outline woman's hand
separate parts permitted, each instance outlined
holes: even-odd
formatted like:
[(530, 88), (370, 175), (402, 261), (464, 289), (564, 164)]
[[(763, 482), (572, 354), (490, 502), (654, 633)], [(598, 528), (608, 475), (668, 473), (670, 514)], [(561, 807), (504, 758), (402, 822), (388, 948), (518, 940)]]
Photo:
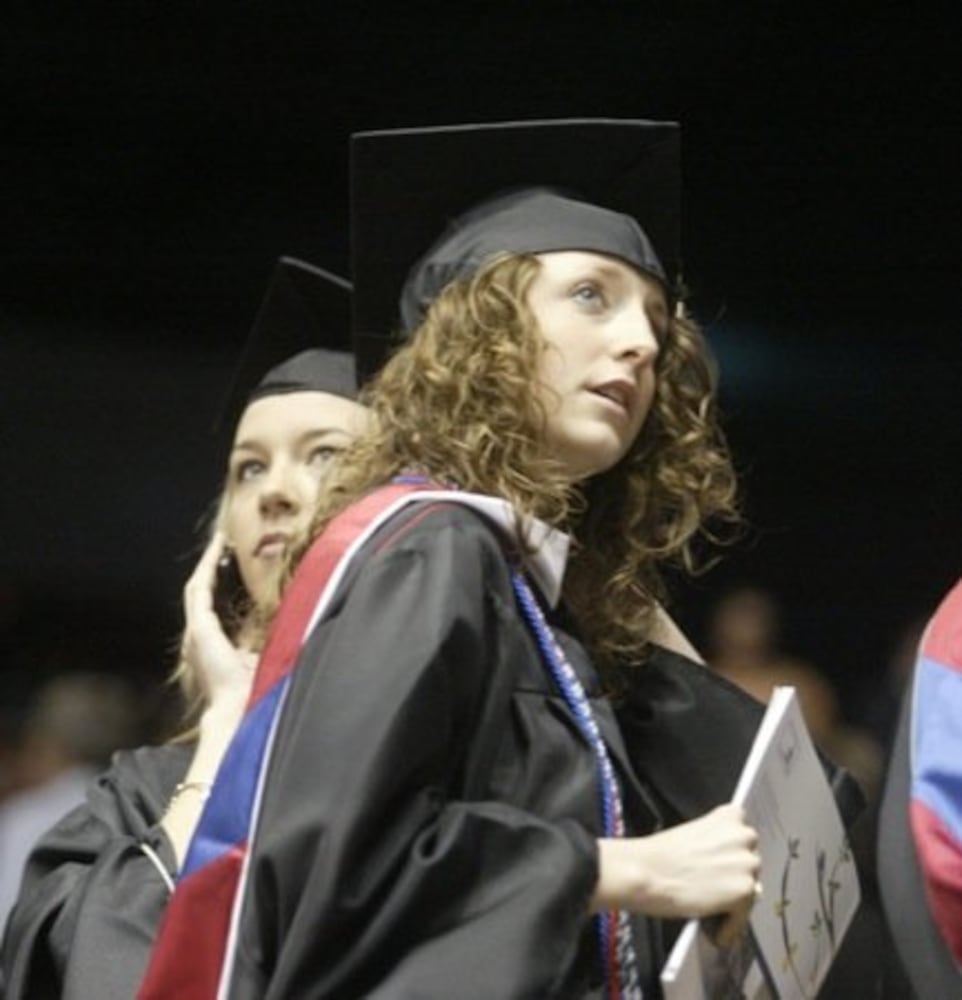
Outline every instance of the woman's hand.
[(257, 661), (257, 653), (235, 646), (228, 637), (214, 608), (214, 590), (216, 583), (218, 561), (226, 552), (224, 536), (218, 531), (212, 538), (184, 589), (183, 600), (185, 628), (181, 651), (182, 657), (193, 671), (207, 704), (207, 713), (239, 717), (243, 712), (250, 690)]
[(599, 879), (591, 904), (592, 912), (614, 909), (623, 909), (663, 918), (699, 918), (717, 914), (727, 915), (714, 937), (722, 947), (732, 943), (744, 927), (756, 898), (757, 879), (761, 863), (757, 850), (757, 833), (746, 823), (742, 807), (728, 804), (721, 806), (696, 819), (646, 837), (599, 840)]
[(225, 551), (224, 536), (218, 532), (213, 537), (184, 588), (185, 631), (181, 651), (182, 658), (194, 674), (207, 703), (199, 722), (198, 739), (193, 758), (181, 785), (169, 804), (162, 821), (180, 867), (183, 861), (208, 793), (225, 752), (242, 718), (251, 689), (257, 660), (256, 652), (235, 646), (227, 636), (214, 609), (214, 593), (218, 561)]

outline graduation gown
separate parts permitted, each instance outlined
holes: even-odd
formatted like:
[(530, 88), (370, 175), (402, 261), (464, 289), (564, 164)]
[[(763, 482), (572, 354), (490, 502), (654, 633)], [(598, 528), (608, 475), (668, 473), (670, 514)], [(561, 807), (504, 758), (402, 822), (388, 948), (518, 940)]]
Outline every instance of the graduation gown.
[(193, 749), (187, 746), (164, 746), (119, 752), (110, 768), (89, 787), (86, 803), (70, 812), (38, 841), (27, 864), (18, 901), (7, 922), (1, 964), (4, 1000), (128, 1000), (135, 995), (170, 891), (161, 874), (139, 845), (146, 842), (171, 873), (177, 868), (169, 841), (158, 825), (174, 787), (185, 775)]
[[(723, 803), (730, 801), (764, 712), (764, 706), (740, 688), (701, 664), (669, 651), (655, 648), (649, 661), (633, 670), (627, 690), (615, 707), (616, 717), (632, 764), (654, 798), (667, 826), (694, 818)], [(816, 748), (846, 829), (850, 829), (866, 808), (866, 798), (855, 778)]]
[[(597, 879), (597, 837), (602, 836), (596, 760), (550, 675), (516, 603), (502, 536), (478, 513), (453, 502), (399, 515), (366, 544), (329, 610), (302, 649), (276, 736), (239, 919), (229, 995), (235, 1000), (347, 997), (586, 998), (602, 995), (594, 924), (586, 910)], [(588, 697), (620, 782), (629, 837), (649, 834), (664, 823), (693, 818), (729, 798), (763, 711), (755, 701), (690, 661), (662, 651), (644, 668), (618, 711), (601, 693), (599, 680), (563, 608), (542, 607)], [(666, 955), (662, 922), (635, 917), (632, 925), (646, 997), (660, 996), (657, 977)], [(846, 820), (861, 808), (861, 795), (850, 778), (828, 766)]]
[[(500, 534), (486, 519), (456, 503), (442, 503), (397, 516), (365, 545), (327, 614), (303, 647), (277, 731), (249, 864), (229, 994), (234, 1000), (362, 997), (599, 997), (601, 986), (595, 930), (587, 908), (597, 880), (597, 838), (602, 834), (595, 758), (552, 681), (517, 606)], [(629, 833), (648, 834), (660, 822), (631, 765), (611, 706), (600, 692), (597, 676), (563, 612), (544, 607), (570, 663), (585, 686), (622, 787)], [(638, 917), (633, 926), (644, 981), (651, 981), (662, 961), (656, 925)]]

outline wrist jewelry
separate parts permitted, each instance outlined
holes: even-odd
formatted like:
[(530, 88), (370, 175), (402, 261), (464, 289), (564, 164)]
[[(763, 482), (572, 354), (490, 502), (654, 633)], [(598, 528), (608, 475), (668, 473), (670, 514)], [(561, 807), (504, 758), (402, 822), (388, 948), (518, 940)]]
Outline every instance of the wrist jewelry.
[(212, 787), (212, 782), (199, 780), (179, 782), (175, 787), (168, 803), (168, 809), (172, 806), (184, 792), (195, 791), (200, 795), (200, 799), (202, 803), (206, 801), (210, 794)]

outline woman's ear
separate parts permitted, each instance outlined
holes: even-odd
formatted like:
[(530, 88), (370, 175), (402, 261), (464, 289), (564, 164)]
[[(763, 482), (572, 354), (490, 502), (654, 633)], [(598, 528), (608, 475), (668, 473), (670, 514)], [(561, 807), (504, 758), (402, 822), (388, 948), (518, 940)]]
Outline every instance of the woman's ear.
[(223, 545), (222, 552), (218, 560), (218, 567), (223, 570), (227, 568), (235, 558), (234, 546), (229, 540), (225, 539)]

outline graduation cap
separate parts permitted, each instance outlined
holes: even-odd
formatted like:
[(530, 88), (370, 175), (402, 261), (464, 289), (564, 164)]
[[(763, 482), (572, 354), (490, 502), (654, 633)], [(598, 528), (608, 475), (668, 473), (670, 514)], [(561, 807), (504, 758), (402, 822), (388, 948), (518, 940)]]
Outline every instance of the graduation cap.
[(680, 272), (680, 130), (677, 123), (641, 120), (565, 119), (362, 132), (351, 137), (351, 202), (354, 348), (361, 374), (366, 377), (381, 364), (398, 331), (410, 333), (440, 289), (452, 279), (466, 277), (494, 253), (582, 249), (615, 254), (664, 281), (670, 292)]
[(265, 396), (300, 391), (319, 391), (354, 399), (357, 393), (356, 367), (350, 349), (350, 282), (332, 273), (291, 257), (280, 257), (277, 263), (215, 422), (214, 430), (219, 434), (231, 434), (244, 409), (251, 401)]

